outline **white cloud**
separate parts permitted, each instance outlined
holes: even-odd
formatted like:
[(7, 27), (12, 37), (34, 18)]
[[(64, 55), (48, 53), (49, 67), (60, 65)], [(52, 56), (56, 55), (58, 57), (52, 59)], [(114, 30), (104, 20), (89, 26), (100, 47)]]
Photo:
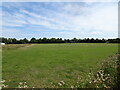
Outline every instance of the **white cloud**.
[[(118, 10), (117, 3), (110, 3), (106, 2), (108, 3), (90, 3), (93, 5), (88, 5), (88, 3), (87, 2), (87, 6), (83, 6), (80, 4), (66, 3), (68, 4), (63, 5), (63, 7), (59, 7), (59, 5), (55, 5), (56, 8), (59, 8), (64, 11), (57, 12), (53, 10), (53, 11), (48, 10), (50, 9), (43, 9), (46, 11), (40, 11), (42, 12), (46, 12), (46, 15), (44, 16), (39, 13), (33, 12), (28, 11), (22, 8), (20, 11), (20, 12), (15, 13), (12, 15), (8, 13), (5, 13), (4, 15), (6, 19), (3, 21), (5, 22), (4, 25), (7, 26), (16, 26), (20, 27), (26, 24), (29, 25), (36, 25), (41, 26), (41, 25), (47, 28), (56, 30), (61, 31), (59, 30), (63, 30), (66, 32), (58, 32), (62, 34), (64, 33), (67, 36), (75, 35), (75, 33), (79, 36), (81, 34), (88, 35), (84, 33), (87, 33), (93, 35), (99, 35), (99, 36), (104, 33), (105, 36), (105, 33), (111, 36), (112, 34), (110, 33), (114, 33), (114, 34), (117, 38), (118, 26)], [(40, 31), (42, 30), (40, 26), (40, 29), (36, 31)], [(26, 14), (28, 15), (30, 16), (26, 16)], [(86, 2), (88, 1), (86, 0), (85, 0)], [(74, 32), (73, 35), (72, 32), (73, 32)], [(93, 0), (95, 1), (97, 0)], [(70, 33), (68, 33), (69, 31)]]
[(118, 2), (120, 0), (5, 0), (2, 2)]
[(118, 28), (118, 20), (117, 22), (118, 18), (117, 7), (115, 6), (103, 6), (103, 5), (100, 7), (95, 7), (91, 9), (89, 9), (91, 13), (85, 16), (76, 17), (74, 21), (73, 20), (74, 24), (72, 25), (76, 25), (76, 30), (77, 28), (81, 30), (83, 28), (87, 30), (94, 29), (92, 30), (96, 29), (94, 30), (99, 30), (103, 32), (104, 30), (104, 32), (107, 31), (111, 32), (118, 31), (117, 26)]
[(2, 21), (3, 19), (2, 24), (4, 26), (12, 26), (12, 27), (16, 26), (14, 27), (19, 26), (24, 26), (22, 25), (27, 24), (26, 19), (25, 21), (25, 16), (21, 14), (17, 13), (9, 14), (11, 13), (5, 12), (3, 10), (2, 17), (3, 18)]

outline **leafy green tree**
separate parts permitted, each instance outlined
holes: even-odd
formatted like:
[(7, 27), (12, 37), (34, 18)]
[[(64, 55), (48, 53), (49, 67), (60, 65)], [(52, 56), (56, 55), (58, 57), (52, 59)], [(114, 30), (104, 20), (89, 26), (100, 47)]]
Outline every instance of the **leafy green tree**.
[(23, 43), (28, 43), (29, 42), (25, 37), (23, 40)]
[(47, 38), (44, 37), (42, 40), (43, 43), (47, 43), (48, 42)]
[(0, 42), (1, 41), (3, 43), (9, 44), (8, 43), (8, 42), (7, 38), (1, 38)]
[(12, 41), (13, 44), (17, 44), (17, 39), (13, 38)]
[(77, 38), (73, 38), (72, 41), (76, 43), (78, 42), (78, 39)]
[(31, 38), (30, 43), (37, 43), (37, 40), (35, 38)]
[(38, 43), (42, 43), (42, 39), (40, 38), (36, 41), (38, 41)]

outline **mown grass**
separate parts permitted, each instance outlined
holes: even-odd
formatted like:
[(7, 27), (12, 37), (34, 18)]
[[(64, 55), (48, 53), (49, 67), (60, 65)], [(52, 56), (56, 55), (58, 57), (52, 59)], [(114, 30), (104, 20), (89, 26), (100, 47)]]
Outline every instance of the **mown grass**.
[(56, 87), (61, 87), (59, 84), (63, 82), (60, 81), (62, 81), (66, 84), (62, 87), (70, 87), (79, 81), (84, 81), (84, 83), (79, 83), (79, 87), (85, 87), (85, 84), (88, 82), (87, 79), (89, 80), (88, 73), (92, 72), (96, 72), (101, 68), (100, 64), (102, 64), (104, 60), (116, 53), (117, 53), (118, 45), (116, 44), (108, 44), (104, 43), (98, 44), (99, 43), (94, 44), (88, 43), (90, 44), (84, 43), (73, 43), (69, 44), (41, 44), (31, 45), (30, 47), (26, 47), (22, 46), (22, 48), (17, 48), (21, 46), (17, 45), (18, 46), (10, 45), (8, 46), (13, 48), (9, 50), (7, 44), (3, 49), (2, 55), (3, 75), (3, 79), (7, 81), (4, 83), (10, 87), (18, 87), (18, 84), (21, 82), (27, 82), (30, 88), (31, 87), (43, 88), (47, 87), (51, 88)]

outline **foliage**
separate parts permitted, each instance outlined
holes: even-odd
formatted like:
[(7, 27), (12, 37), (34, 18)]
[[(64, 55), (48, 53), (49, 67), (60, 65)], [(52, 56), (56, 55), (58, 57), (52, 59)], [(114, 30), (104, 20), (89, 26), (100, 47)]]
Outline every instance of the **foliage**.
[(19, 44), (34, 43), (120, 43), (120, 38), (112, 39), (103, 39), (105, 38), (101, 39), (97, 39), (99, 38), (93, 39), (94, 38), (88, 39), (90, 38), (80, 39), (75, 38), (71, 39), (64, 39), (64, 40), (61, 38), (50, 38), (52, 39), (47, 38), (43, 37), (45, 38), (38, 38), (40, 39), (32, 38), (29, 40), (26, 39), (26, 38), (18, 40), (14, 38), (1, 38), (1, 40), (3, 43), (10, 44)]

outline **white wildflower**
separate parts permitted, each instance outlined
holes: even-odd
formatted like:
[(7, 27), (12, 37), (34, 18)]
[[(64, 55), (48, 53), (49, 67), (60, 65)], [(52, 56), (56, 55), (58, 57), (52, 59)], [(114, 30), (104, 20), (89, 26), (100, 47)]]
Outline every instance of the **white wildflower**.
[(5, 81), (6, 80), (2, 80), (1, 83), (4, 83)]
[(25, 85), (24, 88), (27, 88), (29, 86)]
[(6, 87), (8, 87), (8, 85), (3, 86)]
[(63, 86), (65, 83), (64, 81), (60, 81), (60, 82)]
[(91, 83), (91, 82), (92, 81), (88, 82)]
[(72, 85), (71, 88), (74, 88)]
[(24, 83), (20, 82), (19, 84), (22, 85)]
[(57, 84), (60, 86), (62, 86), (62, 84), (60, 83)]

